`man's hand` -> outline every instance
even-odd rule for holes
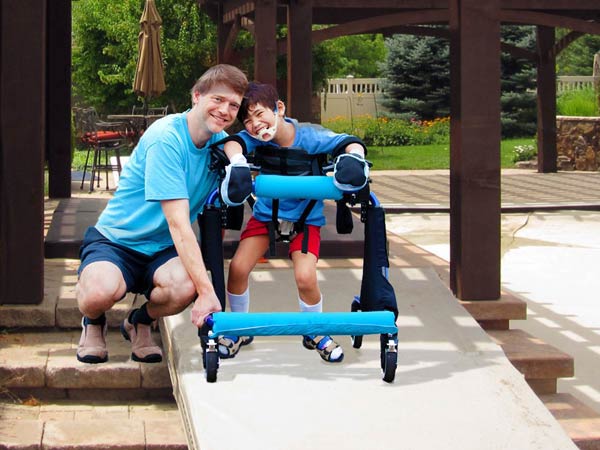
[[[219,312],[222,310],[220,302],[213,290],[209,295],[198,296],[191,310],[191,320],[194,325],[199,328],[203,326],[208,315],[215,312]]]
[[[334,163],[334,185],[343,191],[353,192],[361,189],[367,184],[369,173],[369,166],[362,155],[355,153],[346,153],[337,157]]]
[[[223,201],[230,206],[238,206],[242,204],[252,192],[252,178],[249,166],[244,155],[240,153],[232,156],[230,164],[226,166],[225,171],[226,175],[221,184],[220,190]]]

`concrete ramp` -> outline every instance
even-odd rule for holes
[[[352,349],[349,336],[340,336],[337,340],[345,349],[345,360],[340,364],[323,363],[316,353],[302,348],[299,337],[258,337],[233,360],[221,360],[217,382],[209,384],[205,380],[196,328],[191,325],[189,311],[162,320],[161,329],[177,401],[186,425],[190,449],[214,450],[379,449],[455,449],[459,450],[508,449],[572,449],[576,447],[497,346],[453,297],[431,268],[391,268],[389,277],[396,291],[399,308],[399,356],[395,382],[389,385],[381,380],[378,336],[365,336],[362,349]],[[251,283],[252,311],[297,311],[297,298],[292,271],[288,269],[255,270]],[[353,297],[360,289],[361,269],[323,269],[318,272],[327,311],[348,311]]]

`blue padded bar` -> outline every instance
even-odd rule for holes
[[[289,198],[304,199],[313,199],[320,200],[329,199],[338,200],[342,198],[343,194],[333,183],[333,178],[328,176],[296,176],[274,175],[264,175],[260,174],[255,179],[255,194],[259,197],[263,197],[283,199]]]
[[[212,331],[208,333],[211,338],[224,335],[239,336],[309,335],[357,335],[397,333],[394,316],[391,311],[377,311],[373,312],[342,312],[320,313],[301,312],[289,313],[276,312],[270,313],[240,313],[226,312],[214,313]]]

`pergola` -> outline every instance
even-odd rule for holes
[[[455,296],[465,300],[492,300],[500,298],[500,54],[504,50],[536,62],[538,78],[538,171],[556,172],[555,94],[555,58],[560,51],[583,33],[600,34],[600,1],[592,0],[374,0],[368,2],[353,0],[196,0],[218,26],[218,62],[235,62],[245,54],[254,55],[255,80],[276,84],[276,55],[287,53],[287,96],[289,113],[299,119],[310,120],[311,104],[311,44],[342,35],[379,32],[388,33],[436,34],[449,38],[451,58],[450,255],[450,284]],[[70,90],[71,0],[2,0],[0,7],[0,303],[39,303],[43,298],[44,161],[49,164],[49,197],[70,197]],[[500,24],[528,24],[537,26],[537,49],[535,53],[503,44],[500,40]],[[247,52],[234,50],[235,37],[243,27],[254,33],[255,47]],[[287,38],[279,42],[276,37],[277,24],[287,24]],[[570,33],[557,42],[554,34],[557,27],[570,29]],[[432,24],[448,25],[444,30],[423,27]],[[312,24],[329,25],[313,32]]]

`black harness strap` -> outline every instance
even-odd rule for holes
[[[279,203],[279,199],[272,199],[272,218],[271,222],[267,225],[269,233],[269,250],[270,256],[275,256],[276,252],[275,244],[277,239],[276,238],[276,233],[279,229],[278,216]]]

